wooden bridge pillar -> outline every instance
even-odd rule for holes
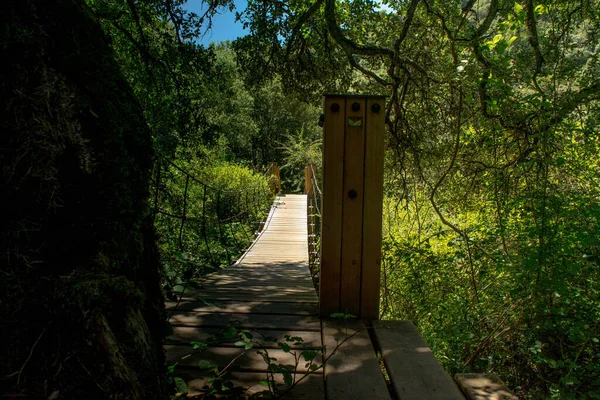
[[[277,164],[278,163],[272,162],[269,167],[269,184],[272,192],[276,194],[280,193],[281,189],[280,182],[280,169]]]
[[[320,315],[326,317],[334,313],[345,313],[368,319],[378,319],[381,254],[383,174],[385,107],[385,96],[358,96],[324,95],[324,131],[322,225],[321,241],[320,304]]]
[[[316,165],[311,163],[310,163],[306,165],[305,169],[304,190],[304,194],[311,195],[312,195],[313,189],[313,171],[316,170]]]

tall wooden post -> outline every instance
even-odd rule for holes
[[[316,165],[312,163],[308,163],[305,168],[305,177],[304,194],[311,195],[313,194],[314,186],[315,182],[314,181],[314,172],[312,171],[316,171]]]
[[[271,190],[273,193],[277,194],[279,193],[281,189],[280,184],[280,169],[277,164],[278,163],[272,162],[270,166],[269,167],[269,179],[270,177],[269,183]]]
[[[381,255],[383,172],[383,154],[385,114],[384,107],[386,99],[382,96],[358,96],[324,95],[324,145],[323,166],[324,170],[321,245],[320,308],[320,316],[328,316],[333,313],[345,313],[368,319],[378,319],[379,305],[379,287]]]

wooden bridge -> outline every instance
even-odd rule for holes
[[[300,380],[284,397],[303,399],[384,399],[392,398],[413,399],[462,399],[460,392],[438,364],[412,324],[406,321],[389,323],[375,321],[373,326],[363,321],[337,319],[320,319],[318,315],[318,298],[308,267],[306,195],[279,195],[276,199],[262,232],[250,248],[235,265],[203,278],[201,288],[185,290],[179,304],[170,301],[167,305],[174,331],[167,347],[168,365],[177,364],[177,375],[187,381],[190,394],[206,393],[212,373],[201,370],[200,365],[217,367],[220,371],[226,368],[230,372],[226,379],[250,393],[264,392],[269,366],[260,353],[267,352],[274,365],[294,365],[291,379]],[[307,361],[302,357],[296,368],[294,355],[315,348],[318,353],[312,363],[319,368],[304,378]],[[219,339],[206,349],[194,352],[190,343],[205,341],[216,334]],[[246,349],[239,334],[245,330],[251,331],[254,347]],[[276,373],[274,377],[280,385],[280,392],[285,392],[284,374]],[[303,340],[286,340],[286,335]],[[330,357],[323,369],[323,357]],[[318,351],[321,346],[327,347],[324,353]],[[382,370],[387,372],[388,383]],[[330,355],[339,344],[337,351]]]
[[[204,277],[197,288],[184,290],[176,302],[167,302],[167,311],[174,330],[167,343],[167,363],[175,366],[175,376],[185,382],[189,396],[214,393],[217,397],[238,398],[266,391],[276,398],[315,399],[366,399],[443,400],[465,399],[458,387],[441,367],[411,321],[378,321],[383,141],[373,138],[383,126],[378,97],[366,98],[331,96],[325,99],[325,140],[323,197],[329,199],[320,210],[314,170],[307,168],[305,194],[277,195],[263,228],[252,244],[232,266]],[[462,375],[458,381],[469,399],[514,398],[502,384],[478,375]],[[314,228],[315,216],[324,212],[323,229]],[[314,238],[318,232],[326,247],[319,251]],[[321,283],[314,280],[312,275],[319,266]],[[348,162],[343,154],[359,154],[358,158]],[[278,193],[280,187],[277,181],[271,188]],[[271,173],[278,176],[278,168],[272,167]]]

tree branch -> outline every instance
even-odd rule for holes
[[[535,70],[534,79],[536,74],[540,73],[544,62],[544,59],[541,53],[538,37],[537,28],[537,24],[535,18],[534,11],[533,0],[524,0],[524,6],[526,13],[526,22],[527,28],[529,35],[528,39],[530,44],[533,49],[535,58]]]
[[[478,39],[484,35],[491,25],[493,21],[496,17],[498,10],[498,0],[491,0],[489,10],[485,19],[477,29],[474,39]]]
[[[374,46],[366,46],[360,45],[347,38],[338,25],[335,15],[335,0],[326,0],[325,7],[325,17],[329,32],[334,39],[344,50],[348,54],[353,55],[378,56],[384,56],[393,59],[394,57],[394,52],[389,48]]]
[[[294,25],[291,32],[290,38],[288,43],[286,57],[290,53],[292,46],[296,39],[297,35],[299,31],[302,27],[310,18],[321,6],[323,0],[316,0],[305,12],[301,14],[297,21]]]
[[[399,53],[400,47],[402,43],[406,38],[415,13],[417,7],[420,0],[411,0],[411,2],[409,5],[406,16],[406,19],[403,25],[402,30],[399,37],[394,42],[394,50],[397,56]]]

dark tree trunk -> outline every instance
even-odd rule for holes
[[[0,328],[3,348],[0,360],[0,388],[3,394],[27,398],[99,399],[152,399],[165,397],[163,365],[164,357],[161,341],[164,330],[162,297],[159,285],[159,264],[153,228],[147,217],[148,180],[152,161],[151,136],[139,106],[113,58],[107,39],[81,0],[3,0],[0,5],[0,192],[5,205],[1,213],[2,238],[0,244]]]

